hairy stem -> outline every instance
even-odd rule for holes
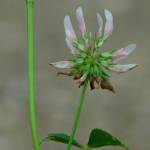
[[[70,150],[71,148],[72,142],[74,138],[77,128],[80,116],[83,104],[86,90],[87,88],[88,80],[86,80],[83,86],[80,97],[79,102],[77,109],[75,118],[72,129],[70,137],[69,142],[67,146],[67,150]]]
[[[36,121],[35,98],[35,76],[34,71],[35,73],[34,55],[34,40],[33,23],[33,7],[34,3],[33,0],[26,0],[27,10],[27,21],[28,43],[28,84],[29,102],[29,108],[30,124],[32,137],[32,141],[34,148],[34,150],[40,150],[39,142],[38,138],[37,129]]]

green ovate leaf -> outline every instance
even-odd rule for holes
[[[96,148],[106,146],[120,146],[126,149],[127,150],[129,150],[129,148],[125,145],[118,139],[105,131],[104,131],[100,129],[93,129],[90,134],[89,140],[87,146],[90,148]]]
[[[68,134],[60,133],[54,133],[50,134],[40,142],[40,144],[44,143],[42,142],[53,141],[61,143],[68,144],[69,142],[70,136],[66,135]],[[74,140],[73,139],[72,145],[78,147],[78,148],[82,148],[83,147],[78,141]]]

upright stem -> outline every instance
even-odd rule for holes
[[[27,22],[28,40],[28,83],[29,101],[29,108],[30,124],[32,136],[32,141],[34,148],[34,150],[40,150],[39,142],[38,138],[36,122],[35,98],[35,76],[34,71],[35,73],[34,50],[34,40],[33,23],[33,9],[34,1],[32,0],[26,0],[27,8]]]
[[[86,90],[87,88],[88,80],[86,80],[83,86],[80,97],[79,102],[77,109],[75,118],[72,129],[70,137],[69,142],[67,146],[67,150],[70,150],[71,148],[72,142],[74,138],[77,128],[80,116],[83,104]]]

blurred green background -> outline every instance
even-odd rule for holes
[[[68,77],[57,77],[56,70],[47,65],[51,62],[59,60],[65,60],[71,56],[65,42],[65,36],[63,26],[63,19],[66,14],[70,14],[77,31],[77,23],[75,17],[75,9],[79,6],[83,6],[87,27],[89,31],[97,31],[96,20],[96,12],[102,12],[106,8],[113,12],[115,28],[112,36],[105,45],[105,49],[118,48],[124,47],[130,43],[137,43],[137,48],[135,52],[131,54],[125,62],[139,64],[139,67],[132,71],[121,75],[112,75],[112,82],[117,92],[116,94],[106,91],[98,90],[91,92],[90,89],[87,93],[86,100],[82,113],[77,135],[76,136],[82,143],[86,142],[91,129],[96,127],[105,129],[121,139],[130,146],[132,150],[149,150],[150,148],[150,95],[150,87],[149,83],[150,72],[149,68],[150,62],[150,43],[149,39],[150,33],[150,1],[146,0],[57,0],[35,0],[35,19],[36,41],[36,86],[37,108],[37,119],[40,136],[43,137],[49,132],[62,132],[69,133],[72,123],[80,91],[77,87],[72,79]],[[27,54],[26,31],[26,13],[25,0],[1,0],[0,3],[0,88],[0,150],[32,150],[30,131],[28,123],[27,79]],[[41,147],[44,150],[65,150],[66,146],[55,143],[47,143]],[[102,150],[116,150],[119,148],[102,148]]]

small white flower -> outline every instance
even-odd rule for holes
[[[104,36],[106,40],[110,35],[111,37],[113,30],[113,17],[111,12],[107,10],[105,10],[106,24],[105,23]]]
[[[125,59],[129,54],[135,50],[136,46],[136,44],[129,44],[131,45],[126,46],[128,47],[122,48],[113,53],[112,58],[116,63],[118,60]]]
[[[73,28],[71,21],[69,16],[65,16],[64,21],[64,30],[65,28],[66,38],[68,38],[70,41],[75,42],[76,40],[76,35]]]
[[[71,21],[69,16],[65,16],[64,21],[64,27],[66,35],[66,43],[68,47],[71,51],[71,53],[75,55],[77,52],[76,48],[74,46],[75,41],[76,43],[77,38],[72,25]]]
[[[118,73],[123,73],[128,71],[131,70],[137,66],[136,64],[127,64],[123,65],[119,64],[117,65],[112,66],[114,67],[109,68],[110,70]]]
[[[79,24],[79,28],[82,35],[83,37],[86,32],[86,28],[84,19],[83,12],[81,7],[80,7],[78,8],[77,8],[76,12],[76,16]]]
[[[49,64],[57,68],[65,69],[69,69],[73,67],[73,63],[69,61],[61,61],[57,62],[54,62]]]
[[[67,46],[70,50],[73,55],[76,55],[78,52],[78,50],[74,47],[72,42],[67,38],[66,37],[66,42]]]
[[[88,73],[87,73],[83,74],[83,75],[80,79],[80,81],[81,83],[85,81],[87,77]]]
[[[98,12],[97,15],[97,21],[99,28],[97,34],[97,36],[98,38],[102,36],[103,28],[103,20],[100,14]]]

